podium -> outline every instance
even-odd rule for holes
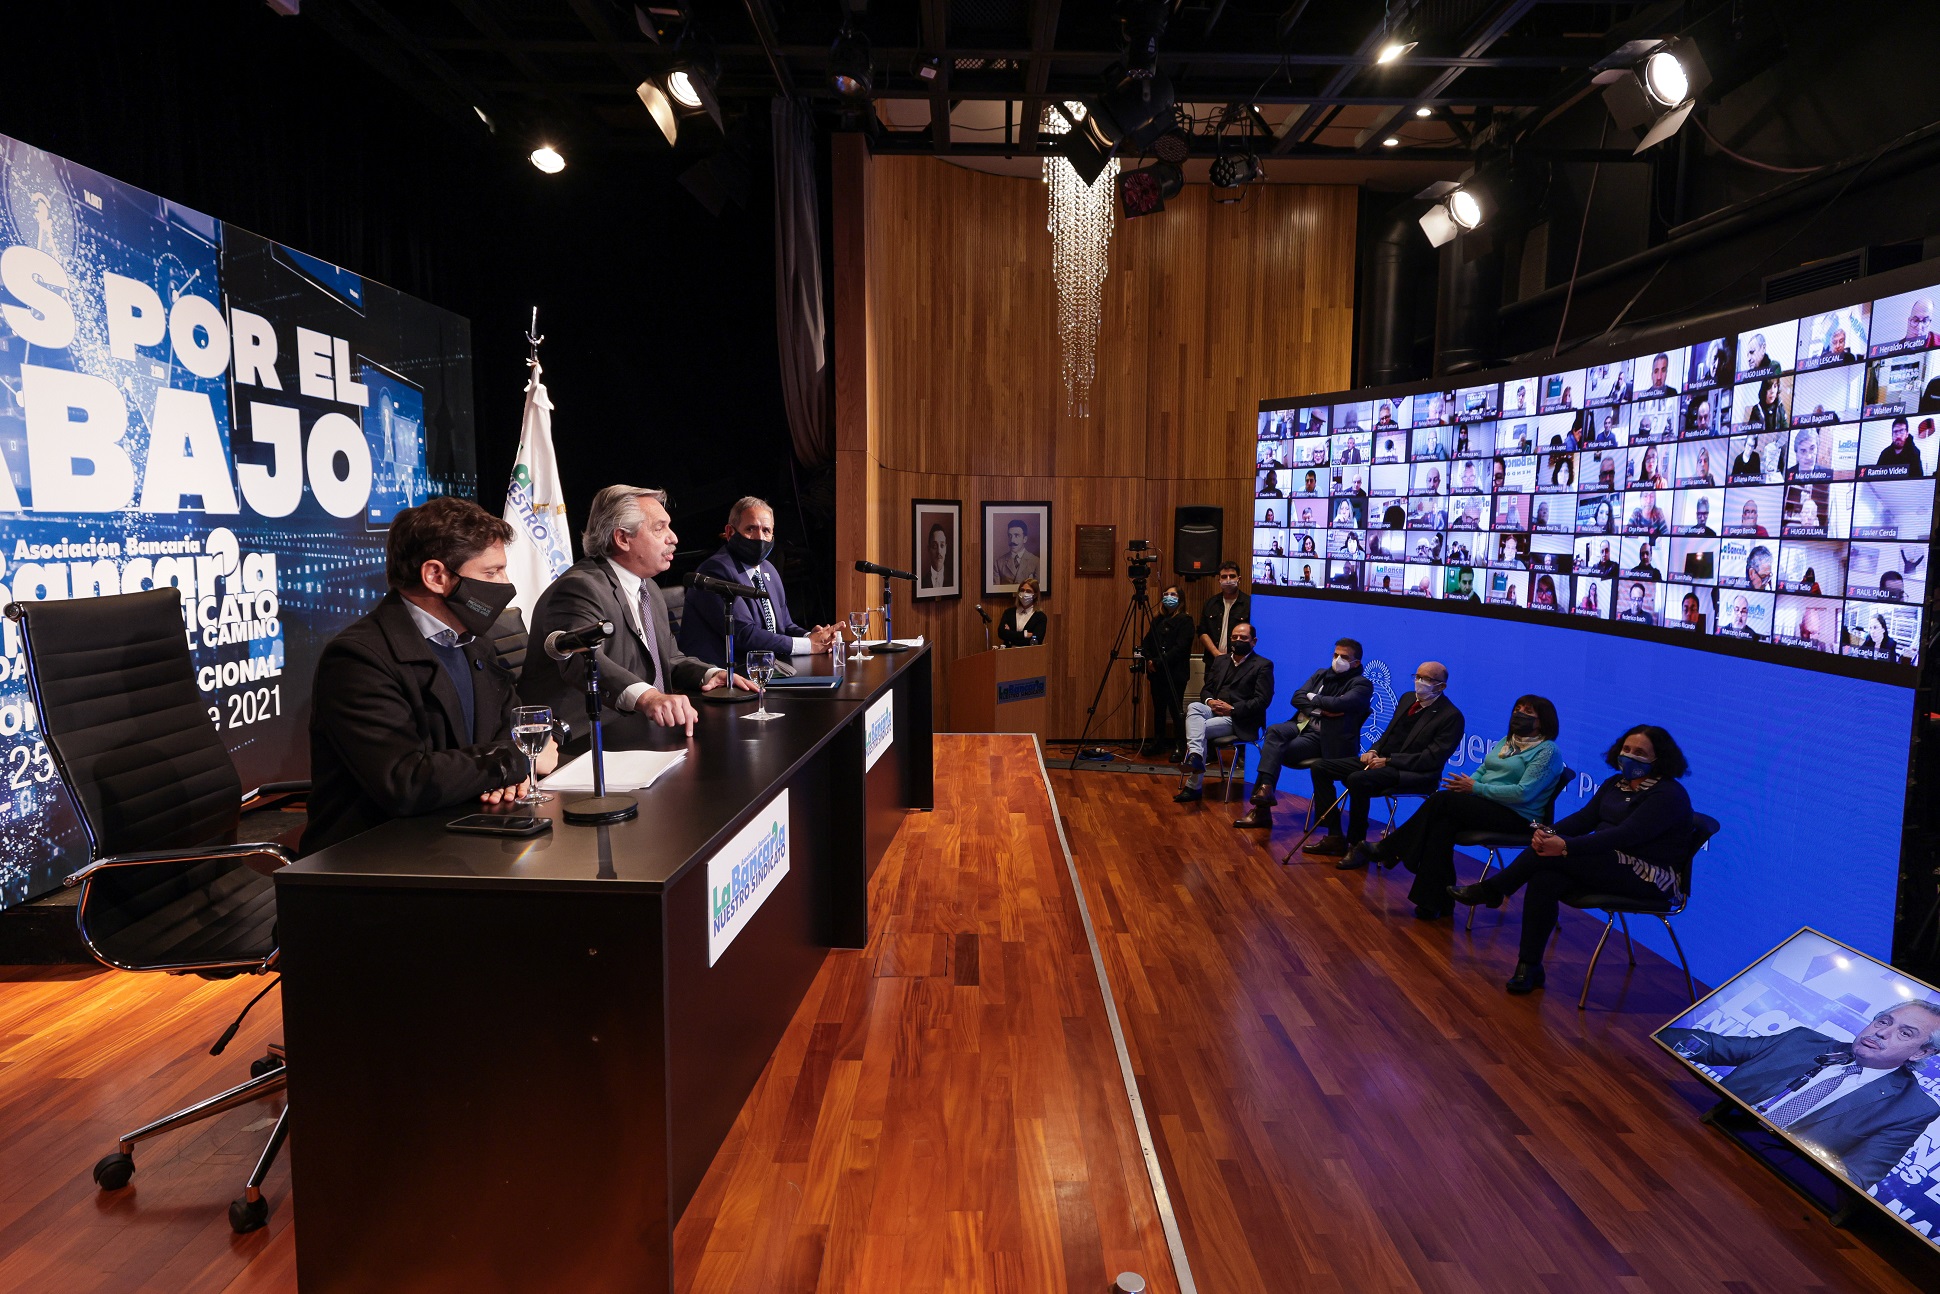
[[[1027,647],[995,648],[960,658],[950,666],[950,730],[960,732],[1029,732],[1047,738],[1049,648],[1041,644]]]

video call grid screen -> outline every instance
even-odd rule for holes
[[[1804,651],[1869,663],[1869,672],[1910,670],[1920,659],[1935,473],[1940,464],[1940,336],[1932,317],[1940,286],[1919,288],[1617,360],[1460,386],[1458,379],[1370,398],[1356,392],[1263,404],[1258,421],[1252,567],[1254,586],[1455,601],[1629,626],[1667,636],[1702,635],[1798,664]]]

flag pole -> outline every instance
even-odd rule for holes
[[[537,307],[533,306],[531,313],[531,322],[525,337],[529,344],[528,367],[535,366],[538,361],[539,348],[545,337],[537,333]]]

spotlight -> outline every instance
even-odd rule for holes
[[[547,174],[557,174],[565,169],[566,161],[562,154],[548,144],[542,144],[530,153],[529,160],[540,171]]]
[[[1146,78],[1114,64],[1104,75],[1105,89],[1099,100],[1083,113],[1074,129],[1059,137],[1059,148],[1088,185],[1093,182],[1109,160],[1127,143],[1141,150],[1156,145],[1177,123],[1174,88],[1162,70]],[[1157,151],[1163,158],[1169,149],[1161,145]]]
[[[1710,75],[1695,44],[1687,40],[1629,42],[1599,64],[1594,81],[1604,86],[1603,98],[1613,120],[1620,128],[1642,132],[1635,153],[1641,153],[1676,134],[1695,106],[1696,97],[1710,82]]]
[[[1399,147],[1400,141],[1397,136],[1388,136],[1382,140],[1382,146],[1389,148]]]
[[[669,74],[667,82],[667,92],[675,102],[689,109],[699,109],[704,105],[700,94],[688,72],[684,70],[677,70]]]
[[[1415,109],[1414,115],[1418,118],[1426,119],[1433,115],[1433,109],[1427,106],[1420,106]]]
[[[830,86],[839,96],[852,99],[865,97],[871,93],[873,86],[872,53],[867,37],[845,24],[832,44],[827,65],[827,73]]]
[[[1385,43],[1377,53],[1375,59],[1376,65],[1384,65],[1392,63],[1403,57],[1414,49],[1419,42],[1394,38]]]
[[[1213,161],[1209,169],[1210,182],[1215,188],[1234,189],[1240,188],[1261,178],[1263,169],[1259,158],[1254,154],[1243,152],[1239,153],[1223,153]],[[1221,201],[1238,201],[1238,195],[1215,199]]]
[[[1431,185],[1416,196],[1435,202],[1418,220],[1432,246],[1439,248],[1463,233],[1470,232],[1482,225],[1487,215],[1484,196],[1473,183],[1463,185],[1442,181]]]
[[[667,94],[652,80],[644,80],[636,88],[637,95],[671,147],[677,142],[678,128],[676,111]]]
[[[1121,172],[1118,178],[1118,191],[1122,215],[1127,219],[1162,212],[1167,199],[1176,197],[1184,188],[1183,172],[1177,164],[1162,160],[1139,169]]]

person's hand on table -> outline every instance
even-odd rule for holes
[[[808,636],[815,653],[823,653],[831,651],[833,643],[840,633],[840,628],[834,624],[815,627]]]
[[[690,700],[683,694],[661,692],[650,687],[640,698],[636,706],[636,712],[644,715],[658,725],[667,727],[684,726],[686,735],[691,737],[698,716]],[[716,684],[710,682],[710,688]]]
[[[1474,780],[1471,776],[1457,774],[1448,776],[1443,783],[1444,789],[1460,793],[1472,793],[1474,786]]]
[[[530,783],[523,781],[516,785],[499,788],[481,794],[480,799],[481,803],[491,806],[512,802],[528,793]]]

